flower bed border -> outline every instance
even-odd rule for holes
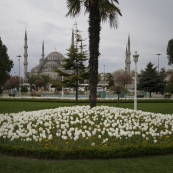
[[[136,157],[147,156],[160,155],[173,154],[173,145],[171,144],[167,144],[163,146],[161,145],[150,145],[146,144],[136,145],[131,145],[119,147],[110,148],[106,147],[99,148],[95,147],[87,148],[82,148],[74,150],[70,150],[46,149],[34,149],[17,146],[16,147],[7,145],[5,144],[0,144],[0,153],[12,156],[22,156],[30,158],[47,159],[55,159],[59,160],[72,159],[106,159],[125,158]]]
[[[15,97],[13,98],[0,98],[0,101],[17,101],[21,102],[25,101],[30,102],[49,102],[66,103],[74,103],[75,101],[75,99],[56,99],[52,98],[54,99],[48,98],[19,98]],[[138,103],[173,103],[173,100],[171,99],[146,99],[140,98],[139,100],[138,98]],[[97,99],[97,103],[116,103],[117,101],[117,99]],[[132,99],[120,99],[119,102],[122,103],[132,103],[135,101]],[[89,99],[79,99],[78,102],[81,103],[89,103]]]

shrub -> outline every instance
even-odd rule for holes
[[[0,86],[0,94],[2,94],[2,88]]]
[[[165,89],[165,92],[173,93],[173,83],[168,83]]]
[[[165,146],[157,145],[147,145],[143,144],[139,145],[132,145],[119,147],[111,148],[106,148],[108,147],[102,148],[93,147],[91,148],[85,148],[70,150],[49,149],[36,149],[28,148],[21,146],[11,146],[4,144],[0,144],[0,152],[7,155],[14,156],[22,156],[31,158],[46,159],[75,159],[107,159],[124,158],[139,157],[143,156],[162,155],[172,154],[173,152],[173,146],[168,144],[164,145]]]
[[[26,86],[22,86],[21,88],[21,92],[28,92],[28,90]]]

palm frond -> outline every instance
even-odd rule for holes
[[[116,0],[111,0],[111,2],[108,1],[110,0],[103,0],[101,1],[100,2],[100,14],[102,22],[107,22],[105,21],[109,20],[110,26],[111,27],[117,28],[118,26],[118,17],[119,15],[122,16],[120,9],[116,6],[115,6],[114,2],[118,3],[118,1]]]
[[[69,11],[68,12],[66,15],[67,16],[74,17],[79,14],[80,14],[81,8],[81,0],[67,0],[67,7]]]

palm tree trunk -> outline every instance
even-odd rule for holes
[[[46,91],[46,83],[44,86],[44,91]]]
[[[88,29],[89,35],[89,40],[90,38],[89,44],[90,42],[89,49],[90,53],[89,64],[89,79],[90,97],[90,107],[92,108],[96,106],[97,96],[97,90],[98,76],[98,58],[100,53],[99,52],[100,34],[101,27],[100,26],[101,21],[100,16],[98,0],[94,0],[89,2],[90,9],[89,20],[89,31]]]

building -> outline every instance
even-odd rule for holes
[[[53,79],[56,80],[61,80],[62,77],[56,72],[54,72],[54,69],[60,69],[61,71],[65,71],[65,72],[70,74],[74,72],[71,70],[64,70],[62,69],[62,65],[63,61],[65,58],[62,54],[56,51],[56,47],[54,51],[50,53],[45,57],[44,50],[44,41],[42,44],[42,52],[40,60],[38,65],[32,68],[30,72],[27,71],[28,62],[27,57],[28,59],[27,49],[28,51],[27,38],[27,34],[25,30],[24,47],[24,80],[27,81],[27,76],[36,75],[47,75]],[[74,34],[72,30],[72,43],[74,43]]]

